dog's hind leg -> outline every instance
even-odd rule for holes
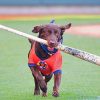
[[[47,85],[47,81],[48,83],[51,79],[53,75],[54,74],[49,74],[51,75],[45,76],[45,81]]]

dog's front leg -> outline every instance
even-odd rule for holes
[[[47,96],[47,85],[44,79],[43,78],[43,77],[39,71],[38,75],[39,75],[37,79],[41,90],[42,90],[42,96],[45,97]]]
[[[39,95],[39,90],[40,92],[39,88],[40,86],[40,89],[41,89],[43,93],[42,96],[46,96],[47,90],[47,86],[43,78],[43,77],[39,71],[36,67],[32,67],[30,68],[34,77],[34,78],[37,82],[35,86],[35,91],[33,92],[37,94],[36,92],[38,92]]]
[[[54,75],[54,81],[53,94],[51,94],[55,97],[58,97],[59,95],[59,89],[61,81],[61,73],[57,73],[55,74]]]
[[[38,80],[37,81],[38,73],[37,74],[36,70],[34,67],[30,67],[30,69],[34,78],[35,87],[34,90],[34,95],[40,95],[40,88]]]
[[[40,95],[40,90],[39,83],[35,76],[33,74],[35,84],[34,93],[34,95]]]

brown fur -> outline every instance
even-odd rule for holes
[[[70,28],[71,24],[68,24],[64,26],[60,26],[53,24],[49,24],[47,25],[35,26],[32,31],[32,32],[37,33],[39,32],[39,38],[41,38],[47,40],[48,45],[50,48],[54,48],[55,47],[59,44],[60,40],[61,39],[63,34],[65,30],[66,29]],[[45,76],[45,79],[43,79],[43,75],[41,73],[37,68],[37,66],[33,67],[30,68],[33,76],[34,78],[35,84],[34,95],[40,95],[40,88],[42,91],[42,96],[47,96],[47,82],[52,78],[52,74],[49,78]],[[59,88],[61,81],[61,73],[56,73],[58,74],[54,74],[54,84],[53,91],[52,95],[55,97],[58,97],[59,95]],[[50,57],[52,55],[47,54],[41,49],[40,44],[40,43],[35,42],[35,52],[38,57],[38,52],[41,56],[42,60],[44,60]],[[34,42],[33,40],[29,39],[30,44],[31,42],[31,47],[33,46]]]

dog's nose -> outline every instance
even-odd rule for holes
[[[49,41],[50,46],[51,45],[55,45],[55,42],[51,40],[52,41]]]
[[[55,44],[55,42],[51,40],[50,43],[51,44]]]
[[[49,43],[50,48],[51,47],[55,47],[56,45],[56,43],[54,41],[50,40]]]

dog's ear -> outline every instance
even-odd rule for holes
[[[64,26],[60,26],[60,28],[62,32],[62,33],[66,31],[65,30],[70,28],[71,27],[71,23],[68,24]]]
[[[32,31],[34,33],[38,33],[42,28],[42,26],[35,26]]]

